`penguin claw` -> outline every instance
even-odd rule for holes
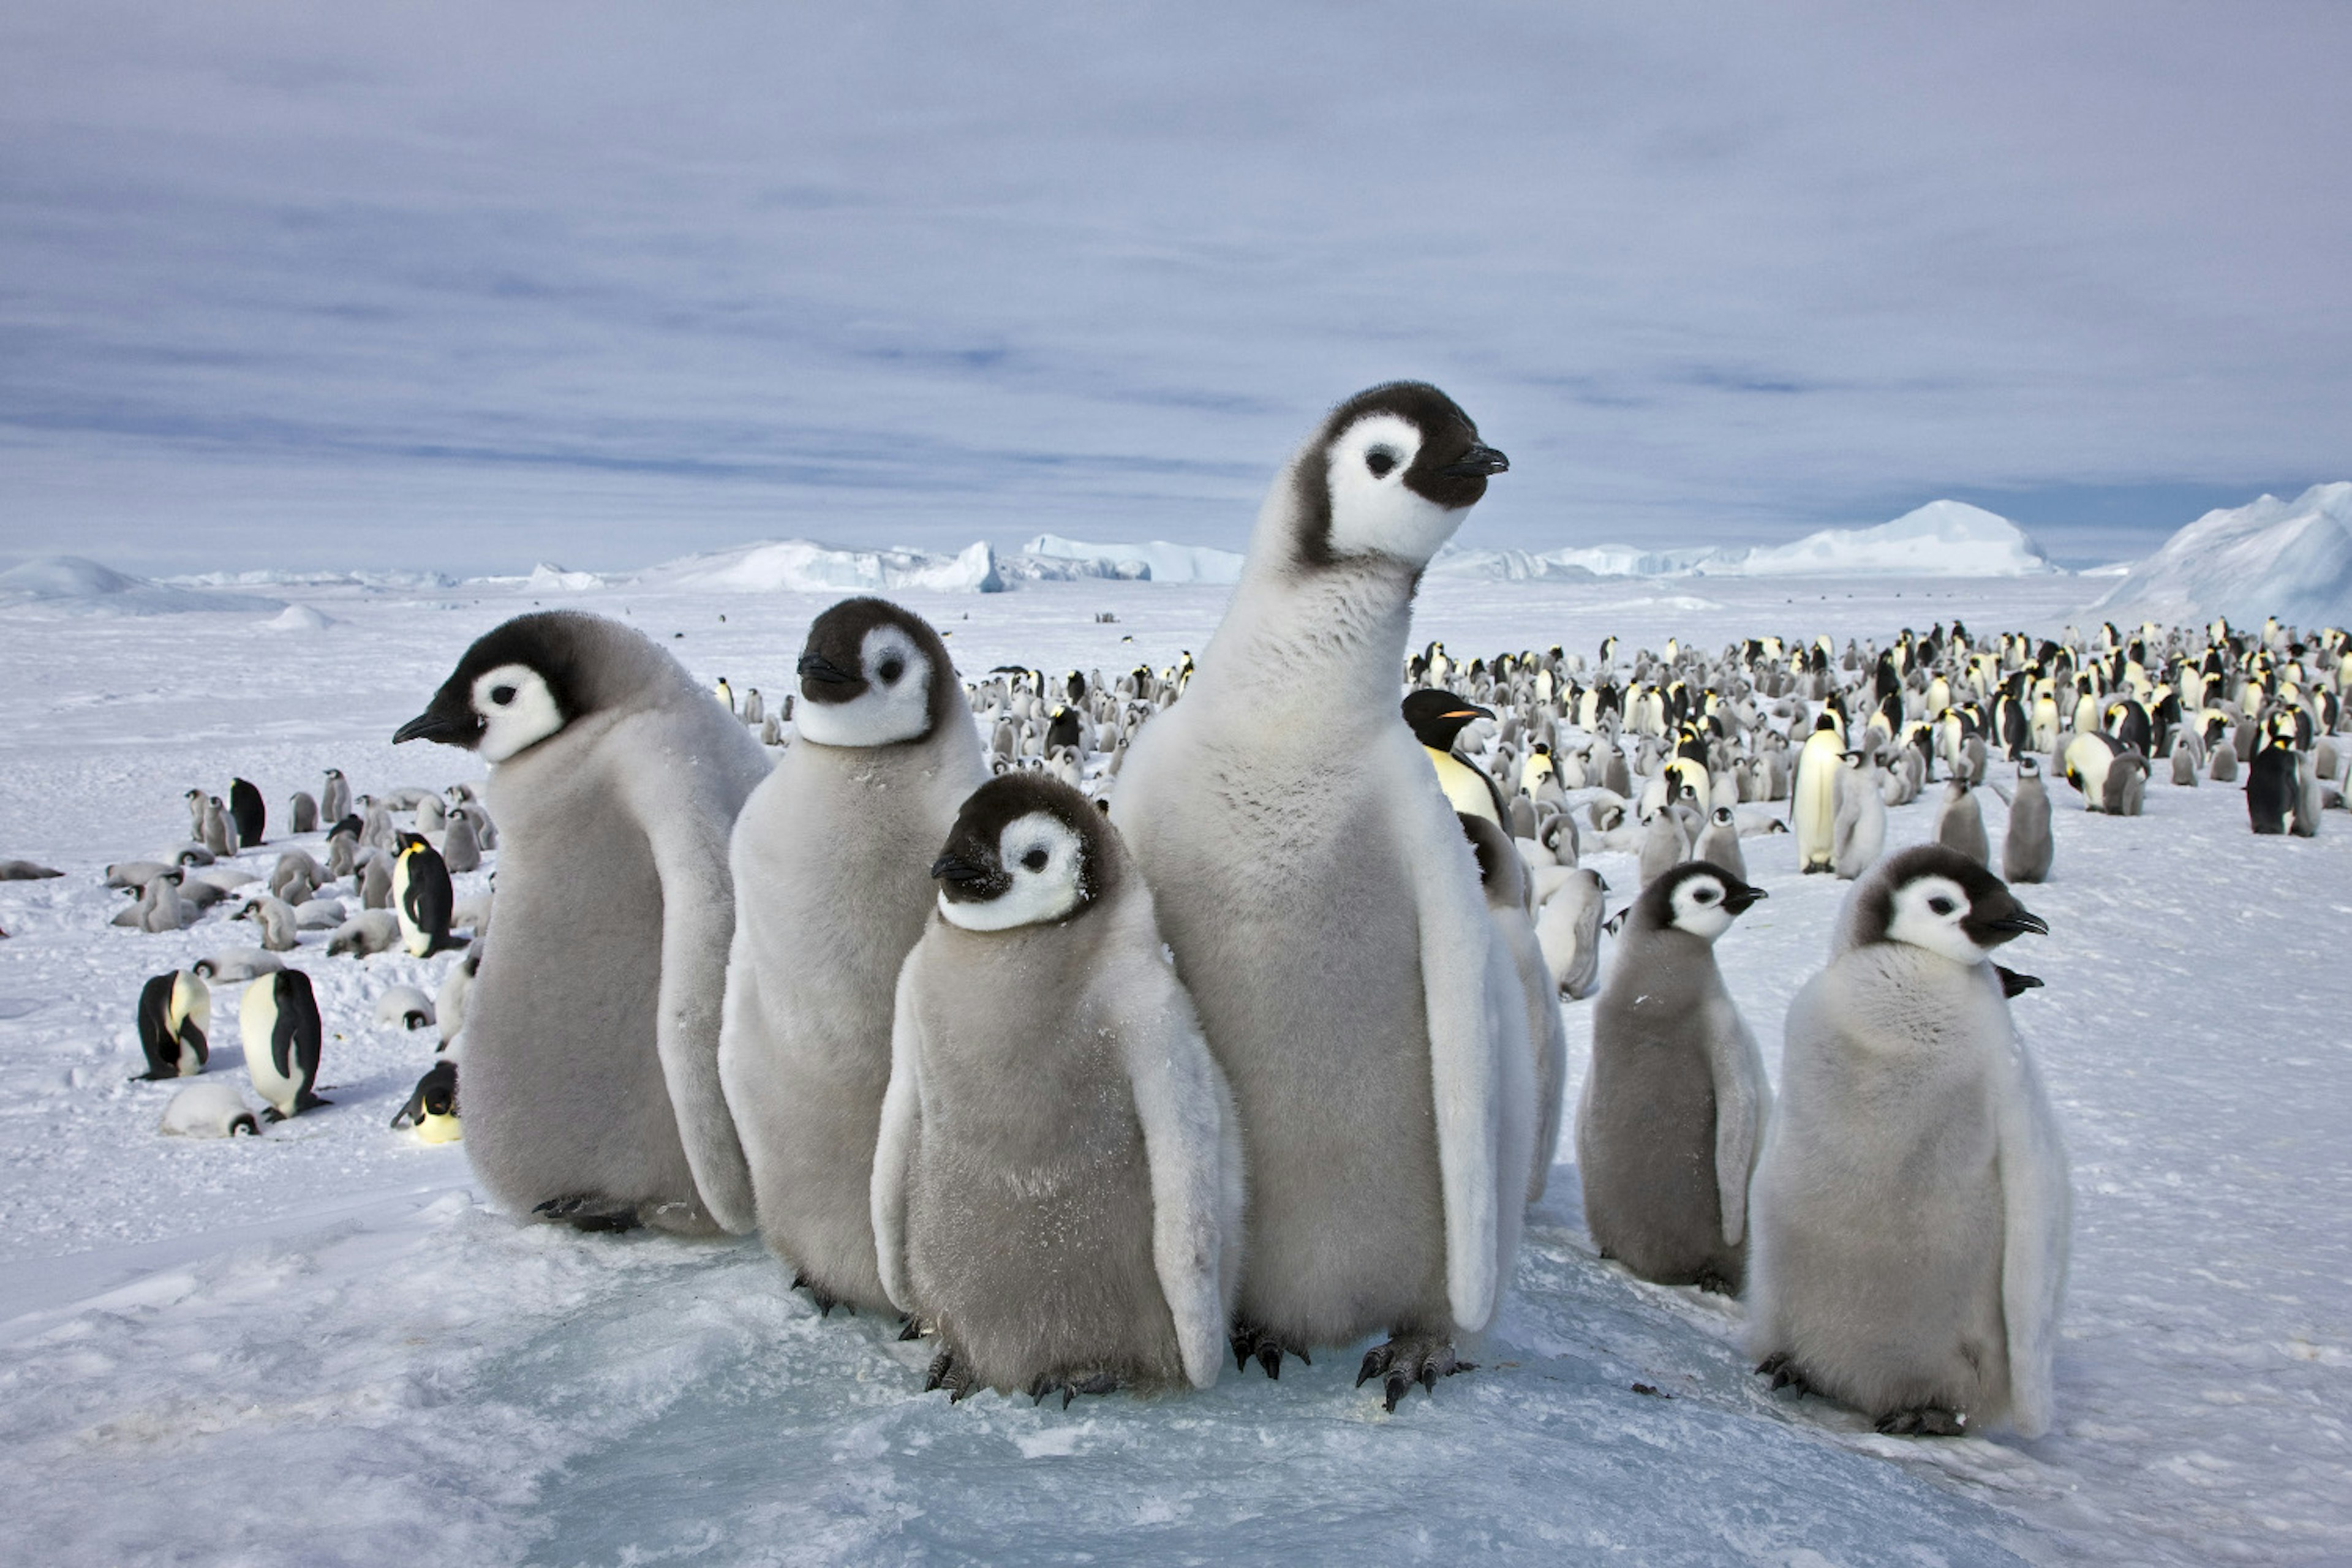
[[[1923,1406],[1885,1414],[1874,1422],[1875,1430],[1883,1435],[1943,1436],[1966,1436],[1967,1414],[1935,1406]]]
[[[1476,1363],[1457,1360],[1449,1341],[1424,1335],[1392,1335],[1389,1341],[1368,1351],[1360,1367],[1355,1387],[1377,1377],[1381,1378],[1385,1409],[1392,1414],[1402,1398],[1416,1383],[1433,1394],[1439,1378],[1476,1370]]]
[[[903,1317],[898,1339],[900,1342],[919,1341],[924,1335],[924,1331],[919,1321],[911,1316]]]
[[[975,1391],[970,1369],[961,1363],[951,1348],[943,1348],[933,1358],[927,1372],[924,1388],[925,1393],[944,1389],[949,1392],[951,1405],[960,1403]]]
[[[637,1228],[641,1221],[636,1207],[583,1194],[566,1194],[547,1200],[533,1207],[532,1215],[565,1224],[585,1232],[625,1232]]]
[[[1755,1367],[1755,1374],[1770,1376],[1770,1392],[1776,1392],[1784,1387],[1794,1386],[1801,1395],[1813,1392],[1801,1369],[1797,1367],[1789,1352],[1780,1352],[1768,1356]]]
[[[1311,1358],[1305,1348],[1292,1344],[1272,1332],[1246,1323],[1236,1323],[1231,1331],[1230,1344],[1235,1357],[1237,1372],[1244,1371],[1254,1358],[1271,1380],[1279,1380],[1282,1360],[1286,1354],[1295,1354],[1305,1364],[1312,1366]]]

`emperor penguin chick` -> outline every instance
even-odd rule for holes
[[[1165,932],[1240,1108],[1252,1174],[1249,1261],[1238,1304],[1235,1349],[1273,1371],[1285,1352],[1391,1333],[1364,1361],[1391,1405],[1412,1386],[1455,1372],[1454,1339],[1485,1331],[1513,1268],[1533,1133],[1531,1107],[1501,1092],[1522,1046],[1486,1000],[1510,985],[1510,961],[1493,941],[1474,858],[1423,748],[1398,717],[1396,689],[1420,574],[1507,463],[1450,398],[1423,383],[1373,387],[1337,407],[1287,464],[1265,500],[1230,607],[1182,695],[1137,734],[1111,812],[1156,894]]]
[[[1512,1079],[1534,1095],[1535,1121],[1526,1201],[1530,1205],[1542,1198],[1557,1148],[1565,1084],[1566,1038],[1557,984],[1552,980],[1530,916],[1531,891],[1527,866],[1502,828],[1465,811],[1457,815],[1477,858],[1494,939],[1509,956],[1518,984],[1513,998],[1525,1011],[1528,1061],[1525,1075],[1514,1072]]]
[[[2006,1421],[2025,1436],[2046,1432],[2052,1417],[2052,1359],[2067,1260],[2071,1197],[2065,1154],[2035,1066],[2015,1032],[1991,952],[2021,932],[2047,931],[1984,866],[1937,844],[1891,855],[1849,893],[1830,965],[1800,992],[1788,1013],[1779,1106],[1754,1184],[1755,1239],[1749,1300],[1751,1346],[1778,1386],[1790,1381],[1861,1410],[1889,1434],[1958,1435]]]
[[[965,801],[930,871],[940,881],[936,912],[898,977],[890,1070],[869,1187],[871,1223],[888,1299],[940,1335],[929,1386],[1064,1395],[1213,1384],[1240,1270],[1244,1200],[1240,1134],[1230,1093],[1203,1041],[1192,1005],[1166,959],[1150,894],[1104,816],[1077,790],[1033,772],[992,778]]]
[[[1887,831],[1886,805],[1882,791],[1883,779],[1874,757],[1867,752],[1848,753],[1852,765],[1836,774],[1838,801],[1833,831],[1833,873],[1842,879],[1853,880],[1864,874],[1882,854]]]
[[[2009,883],[2040,883],[2047,880],[2053,865],[2052,807],[2045,781],[2034,758],[2020,757],[2015,795],[2011,803],[2002,856],[2002,875]]]
[[[1611,975],[1595,1011],[1591,1055],[1576,1120],[1577,1149],[1588,1225],[1598,1249],[1644,1279],[1737,1295],[1744,1281],[1748,1236],[1748,1189],[1769,1116],[1771,1097],[1759,1047],[1723,984],[1712,945],[1764,892],[1710,862],[1685,862],[1645,888],[1629,912]]]
[[[1955,776],[1948,782],[1945,796],[1936,819],[1935,840],[1980,863],[1990,864],[1990,847],[1979,803],[1964,779]]]
[[[750,1181],[717,1070],[720,1005],[734,909],[726,844],[737,812],[768,768],[758,743],[658,646],[621,623],[579,612],[549,610],[512,618],[469,647],[425,712],[400,729],[394,740],[429,739],[478,752],[492,768],[484,791],[502,834],[496,920],[465,1009],[467,1152],[489,1195],[511,1209],[601,1230],[647,1223],[684,1232],[749,1231],[754,1223]]]
[[[1561,996],[1580,1001],[1593,994],[1599,977],[1599,945],[1609,885],[1594,870],[1580,868],[1544,903],[1538,918],[1537,935],[1549,970]]]
[[[1743,881],[1747,880],[1747,870],[1738,820],[1734,809],[1728,805],[1717,805],[1711,811],[1707,826],[1700,834],[1690,858],[1716,865]]]
[[[900,968],[930,917],[935,891],[928,869],[962,801],[989,776],[945,644],[921,617],[878,598],[851,598],[825,610],[811,626],[799,662],[798,737],[744,806],[730,847],[738,905],[719,1054],[721,1079],[745,1147],[762,1236],[828,1315],[835,1301],[878,1311],[890,1307],[876,1261],[868,1194],[877,1123],[889,1073],[893,996]]]

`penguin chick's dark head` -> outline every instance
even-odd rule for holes
[[[870,747],[922,740],[951,721],[961,705],[951,662],[940,637],[920,616],[879,597],[856,597],[829,607],[812,624],[797,667],[802,699],[793,719],[801,737],[824,746]]]
[[[1906,848],[1882,861],[1857,889],[1852,936],[1857,945],[1895,942],[1922,948],[1967,965],[1984,962],[1994,949],[2026,932],[2047,934],[2047,923],[2023,908],[2007,886],[1980,862],[1938,843]]]
[[[548,611],[515,617],[484,635],[470,647],[425,710],[395,731],[395,744],[419,738],[477,751],[489,763],[499,763],[554,734],[593,707],[591,665],[596,651],[598,618],[577,612]]]
[[[980,787],[964,803],[930,874],[940,882],[939,911],[950,923],[972,931],[993,931],[1064,921],[1087,910],[1114,890],[1119,876],[1119,855],[1109,821],[1079,791],[1037,772],[1015,772],[998,776]]]
[[[1401,706],[1404,721],[1423,746],[1440,752],[1450,751],[1463,728],[1477,719],[1493,719],[1493,712],[1445,690],[1422,688],[1405,696]]]
[[[1733,920],[1768,894],[1722,868],[1706,861],[1685,861],[1662,873],[1643,889],[1631,910],[1635,929],[1648,931],[1678,930],[1711,943],[1728,929]]]
[[[1293,468],[1299,554],[1310,565],[1327,565],[1345,557],[1385,554],[1419,569],[1459,526],[1459,513],[1483,498],[1488,477],[1508,468],[1506,455],[1483,443],[1473,422],[1444,393],[1424,383],[1397,381],[1363,391],[1334,408]]]

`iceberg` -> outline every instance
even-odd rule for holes
[[[142,616],[196,612],[271,613],[286,608],[282,601],[252,595],[170,585],[120,573],[85,558],[58,554],[26,561],[0,574],[0,606],[36,605],[68,612]]]
[[[1044,562],[1071,563],[1067,576],[1172,583],[1229,585],[1238,583],[1244,556],[1241,552],[1156,541],[1135,543],[1093,543],[1045,533],[1029,540],[1022,553]],[[1024,574],[1041,578],[1061,577],[1064,574],[1048,569]]]
[[[2268,616],[2305,627],[2352,624],[2352,480],[2315,485],[2290,501],[2266,494],[2242,507],[2211,510],[2173,534],[2156,553],[2135,565],[2094,607],[2110,620],[2200,621],[2217,616],[2257,626]]]
[[[763,542],[669,562],[637,574],[632,581],[648,587],[751,593],[930,591],[997,593],[1004,588],[991,544],[982,540],[952,556],[904,548],[865,550],[836,548],[804,540]]]
[[[1448,545],[1433,560],[1430,571],[1443,575],[1508,581],[1540,580],[1571,581],[1611,577],[1900,575],[1920,577],[2000,577],[2056,573],[2038,544],[2014,523],[1983,509],[1948,500],[1931,502],[1885,524],[1853,530],[1822,530],[1785,545],[1645,549],[1613,543],[1537,552],[1508,549],[1467,549]]]

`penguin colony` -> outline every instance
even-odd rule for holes
[[[436,996],[397,986],[376,1002],[384,1027],[436,1028],[445,1048],[394,1121],[428,1142],[459,1136],[488,1189],[514,1212],[587,1229],[760,1235],[820,1309],[885,1313],[934,1342],[928,1387],[1061,1397],[1207,1386],[1228,1350],[1241,1369],[1374,1340],[1357,1371],[1387,1405],[1461,1371],[1510,1280],[1524,1207],[1541,1194],[1562,1127],[1562,1002],[1597,998],[1591,1065],[1572,1121],[1591,1237],[1638,1277],[1743,1297],[1760,1374],[1853,1405],[1892,1434],[2046,1429],[2071,1209],[2063,1141],[2008,1005],[2040,981],[1991,962],[2007,942],[2048,931],[2011,889],[2052,874],[2052,774],[2092,814],[2138,815],[2158,757],[2174,785],[2245,779],[2252,830],[2308,836],[2341,797],[2336,734],[2352,656],[2345,633],[2155,627],[1977,640],[1958,622],[1879,646],[1755,637],[1723,649],[1523,651],[1468,659],[1406,643],[1418,574],[1508,463],[1442,392],[1397,383],[1340,404],[1276,479],[1224,623],[1197,665],[1080,674],[1002,668],[962,682],[931,626],[886,600],[849,599],[816,618],[782,703],[701,685],[637,632],[573,611],[521,616],[478,640],[400,739],[470,748],[492,766],[487,790],[353,795],[340,772],[290,805],[296,834],[258,895],[226,863],[267,830],[258,790],[189,791],[190,843],[163,858],[109,868],[138,930],[177,930],[226,902],[261,939],[149,982],[135,1013],[151,1079],[205,1069],[212,984],[248,982],[237,1019],[263,1117],[207,1084],[180,1091],[163,1130],[226,1138],[320,1107],[321,1020],[293,952],[456,953]],[[1852,882],[1826,966],[1790,1009],[1778,1102],[1713,949],[1756,902],[1741,838],[1791,831],[1802,870]],[[1888,855],[1885,811],[1941,785],[1934,842]],[[1636,855],[1643,884],[1612,917],[1589,849]],[[497,853],[499,915],[453,887]],[[2009,804],[1999,878],[1977,796]]]

